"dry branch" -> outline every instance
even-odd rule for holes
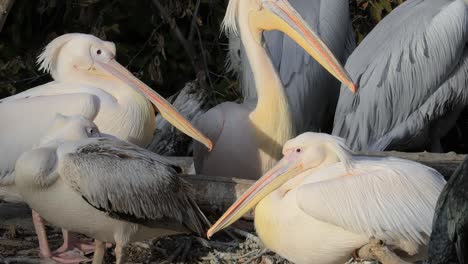
[[[11,9],[15,1],[16,0],[0,0],[0,32],[2,31],[4,24]]]

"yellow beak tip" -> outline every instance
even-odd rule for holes
[[[207,145],[206,145],[208,149],[209,152],[211,152],[213,148],[213,143],[210,141],[208,141]]]
[[[353,83],[350,83],[349,86],[350,91],[351,90],[353,94],[356,93],[357,89],[357,85]]]

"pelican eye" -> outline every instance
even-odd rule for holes
[[[92,127],[88,127],[86,130],[86,131],[88,135],[88,136],[92,137],[90,136],[99,136],[99,133],[97,129]]]
[[[102,52],[99,48],[96,52],[99,56]]]
[[[301,148],[297,148],[296,151],[298,153],[299,153],[303,150]]]

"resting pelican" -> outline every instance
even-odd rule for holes
[[[255,206],[255,226],[257,233],[265,246],[294,263],[344,263],[353,251],[366,244],[372,236],[413,256],[421,254],[428,241],[431,231],[432,219],[437,199],[445,183],[443,177],[433,169],[414,162],[392,158],[375,158],[360,156],[354,156],[341,139],[325,134],[305,133],[286,143],[283,149],[284,158],[261,178],[235,202],[207,233],[208,237],[231,224],[238,219],[251,208]]]
[[[140,146],[145,146],[150,142],[154,128],[154,111],[146,98],[152,102],[161,115],[180,130],[211,148],[211,142],[206,138],[186,120],[164,99],[136,78],[115,60],[116,47],[113,43],[101,40],[91,35],[81,34],[65,34],[55,39],[48,44],[38,59],[42,69],[50,73],[55,81],[31,89],[19,94],[0,100],[0,123],[5,124],[0,131],[0,190],[0,198],[8,200],[21,200],[14,188],[14,165],[20,154],[32,148],[44,134],[45,130],[57,113],[68,115],[82,115],[98,124],[103,133],[110,134]],[[42,255],[63,262],[68,254],[53,254],[48,250],[47,241],[39,240]],[[34,217],[34,223],[39,232],[44,228],[38,217]],[[63,251],[75,246],[66,239],[64,245],[58,251]]]
[[[27,204],[48,221],[53,224],[97,239],[93,263],[101,263],[105,252],[105,242],[115,243],[116,263],[124,263],[124,247],[132,242],[162,236],[193,231],[202,234],[207,221],[193,200],[192,192],[187,183],[177,176],[177,167],[161,156],[116,138],[101,138],[97,128],[94,124],[82,117],[60,117],[39,147],[24,153],[18,158],[15,168],[17,189]],[[63,137],[78,139],[82,140],[66,141]]]
[[[355,95],[348,92],[342,87],[336,112],[333,134],[345,138],[348,145],[354,150],[362,150],[379,151],[387,149],[412,150],[428,149],[435,152],[443,151],[440,140],[454,125],[461,111],[468,104],[468,80],[466,76],[468,72],[468,17],[467,0],[409,0],[399,6],[379,23],[366,37],[349,58],[345,67],[350,73],[352,78],[358,82],[358,91]]]
[[[299,46],[295,42],[280,31],[268,31],[263,34],[265,39],[265,46],[283,84],[286,92],[297,134],[309,131],[327,131],[331,132],[336,104],[338,100],[340,83],[319,64],[314,60]],[[289,0],[290,4],[298,11],[310,27],[319,36],[340,62],[344,63],[355,47],[354,34],[350,18],[348,0]],[[230,34],[230,50],[228,60],[230,66],[239,68],[234,70],[240,72],[241,86],[245,101],[256,101],[256,91],[253,74],[243,48],[237,36]]]
[[[196,121],[196,126],[214,142],[214,150],[210,153],[196,145],[194,149],[195,168],[197,172],[206,175],[258,179],[262,173],[272,167],[281,157],[281,146],[295,134],[289,105],[281,82],[263,44],[263,32],[270,30],[279,30],[287,34],[339,80],[346,84],[352,91],[356,88],[339,63],[326,46],[310,28],[302,18],[286,0],[230,0],[223,24],[225,31],[237,32],[237,24],[241,40],[244,47],[254,76],[258,97],[257,103],[249,102],[242,104],[227,102],[219,105],[209,110]]]
[[[429,243],[427,264],[433,264],[468,263],[468,172],[468,159],[466,159],[453,174],[442,191],[437,204],[434,220],[434,224],[433,229]]]

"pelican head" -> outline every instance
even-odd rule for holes
[[[40,141],[39,146],[43,146],[49,144],[62,140],[72,141],[95,137],[100,137],[101,135],[97,126],[91,121],[82,116],[66,116],[61,114],[57,114],[51,124],[45,132],[43,137]]]
[[[232,224],[248,211],[255,206],[266,196],[273,191],[277,189],[289,180],[310,170],[341,161],[348,168],[352,167],[351,151],[345,144],[343,139],[326,134],[316,133],[303,133],[297,137],[286,142],[283,148],[283,153],[284,157],[270,170],[249,188],[220,218],[207,232],[208,237]]]
[[[40,69],[50,73],[55,81],[66,82],[75,82],[93,85],[98,88],[104,82],[110,82],[112,87],[120,86],[129,87],[137,92],[151,101],[164,118],[180,130],[211,149],[212,145],[211,141],[195,128],[184,118],[179,114],[175,108],[162,97],[138,79],[115,60],[116,48],[114,43],[102,40],[92,35],[76,33],[61,35],[48,44],[38,58],[38,62]]]
[[[238,26],[244,30],[248,29],[259,44],[263,41],[262,31],[279,30],[287,35],[306,51],[336,78],[343,83],[354,93],[356,88],[349,75],[344,69],[328,48],[318,36],[308,25],[296,10],[291,5],[287,0],[230,0],[223,23],[223,28],[230,33],[238,33]]]

